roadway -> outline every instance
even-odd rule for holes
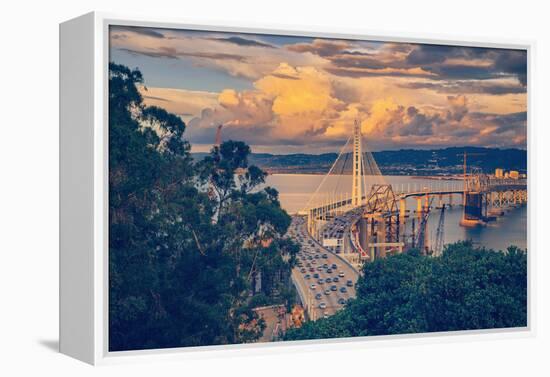
[[[346,212],[345,213],[334,217],[330,222],[326,223],[322,230],[323,239],[342,239],[342,243],[340,246],[332,247],[328,247],[328,250],[337,254],[357,252],[354,247],[351,241],[352,236],[351,233],[351,227],[361,216],[364,210],[364,207],[358,207]]]
[[[341,258],[316,242],[308,233],[304,217],[294,216],[288,231],[287,236],[291,238],[301,246],[301,250],[298,256],[298,264],[292,271],[293,280],[305,307],[311,319],[317,319],[332,315],[338,310],[344,307],[346,301],[355,296],[355,284],[359,275],[355,269]],[[336,277],[337,282],[333,281]]]

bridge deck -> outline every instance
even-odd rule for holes
[[[311,237],[307,231],[303,217],[294,215],[291,226],[287,235],[301,244],[301,254],[305,260],[299,259],[299,261],[303,263],[304,267],[295,267],[292,272],[292,280],[297,290],[301,300],[310,317],[314,319],[322,318],[325,314],[330,316],[343,307],[337,300],[342,299],[347,300],[355,296],[355,288],[346,286],[347,280],[352,280],[354,285],[359,276],[358,271],[346,261],[322,246],[315,240]],[[328,283],[319,284],[317,279],[333,278],[340,275],[338,274],[343,271],[344,277],[340,277],[337,283]],[[322,267],[325,263],[329,266],[336,264],[338,267],[329,274],[326,269]],[[332,291],[327,295],[324,290],[329,289],[333,285],[337,286],[337,291]],[[325,303],[326,309],[320,309],[319,305]],[[339,291],[344,285],[346,288],[346,292]],[[319,292],[321,295],[321,299],[314,298]],[[319,278],[312,277],[315,273],[319,274]],[[301,272],[301,268],[305,268],[307,272]],[[315,284],[315,289],[311,289],[311,284]],[[327,255],[327,259],[322,257],[323,253]],[[306,279],[306,275],[310,275],[310,279]],[[308,262],[311,267],[306,267]],[[309,271],[312,267],[315,271]],[[320,266],[322,270],[317,270]],[[319,257],[315,258],[316,253]]]
[[[464,188],[455,189],[434,189],[405,192],[396,192],[394,193],[397,200],[420,196],[431,195],[447,195],[464,194]],[[352,205],[352,198],[347,198],[345,199],[338,200],[315,207],[309,208],[308,212],[317,213],[323,211],[337,209]],[[480,191],[487,192],[494,192],[518,190],[525,190],[527,187],[526,183],[520,183],[516,184],[506,183],[507,184],[491,185]],[[367,196],[363,196],[362,199],[367,200]],[[478,190],[469,190],[473,192]]]

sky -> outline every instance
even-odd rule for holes
[[[140,70],[145,78],[141,90],[146,105],[161,107],[180,116],[187,123],[186,136],[195,152],[209,151],[214,141],[216,127],[223,123],[222,140],[242,140],[251,145],[253,152],[281,154],[337,152],[351,134],[355,120],[360,122],[366,145],[373,151],[407,148],[428,149],[455,146],[511,147],[526,149],[527,129],[527,56],[524,50],[497,49],[455,46],[297,37],[116,26],[110,26],[110,61]]]

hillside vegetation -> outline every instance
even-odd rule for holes
[[[357,283],[357,296],[345,308],[329,318],[307,323],[302,328],[289,330],[284,336],[284,340],[315,339],[360,336],[436,332],[461,330],[523,327],[527,325],[527,253],[512,246],[505,253],[474,247],[470,242],[459,242],[446,247],[442,257],[421,256],[415,249],[407,253],[378,260],[364,265],[364,275]]]

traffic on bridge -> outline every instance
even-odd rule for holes
[[[360,126],[356,121],[353,131],[334,163],[310,198],[304,209],[294,216],[287,235],[301,246],[297,265],[292,272],[292,278],[302,304],[310,320],[314,320],[332,315],[355,296],[355,285],[363,264],[413,248],[426,255],[439,256],[443,250],[445,208],[453,205],[453,196],[461,196],[457,203],[464,208],[460,225],[466,227],[483,225],[504,213],[501,207],[521,205],[527,202],[527,185],[524,179],[504,179],[468,171],[466,163],[467,155],[463,155],[464,173],[461,179],[443,183],[435,181],[428,186],[388,184],[380,171],[374,158],[363,143]],[[440,211],[439,223],[433,245],[427,230],[428,218],[434,209]],[[351,175],[351,194],[346,193],[346,181]],[[408,209],[407,201],[416,201],[415,210]],[[447,204],[443,200],[443,196],[448,197]]]
[[[349,263],[318,243],[315,239],[310,236],[306,228],[306,219],[302,216],[294,216],[287,235],[300,244],[301,250],[298,256],[298,263],[292,273],[292,279],[296,287],[301,300],[311,320],[326,317],[331,315],[341,308],[345,306],[349,299],[355,297],[355,286],[359,273]]]

